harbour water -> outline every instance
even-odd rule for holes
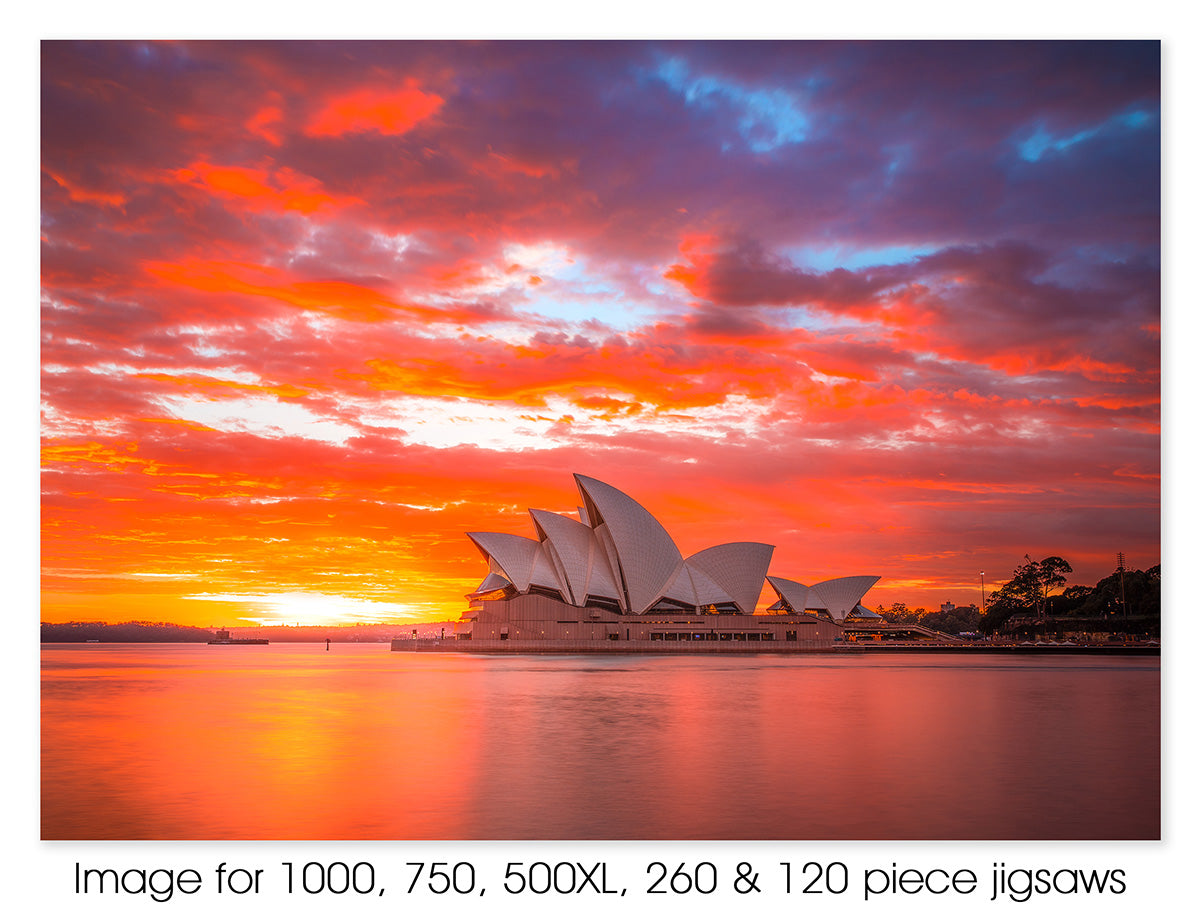
[[[1160,836],[1160,665],[1157,657],[1001,656],[567,656],[507,657],[391,653],[387,644],[224,646],[168,644],[50,644],[42,646],[42,835],[44,839],[297,839],[330,840],[407,839],[1151,839]]]

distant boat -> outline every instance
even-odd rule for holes
[[[269,640],[264,638],[231,638],[228,629],[217,630],[216,638],[207,642],[208,645],[265,645],[269,644]]]

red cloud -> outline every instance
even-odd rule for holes
[[[418,89],[412,81],[401,89],[386,90],[373,87],[364,87],[330,99],[311,119],[305,130],[309,136],[333,137],[356,132],[375,131],[387,135],[399,135],[405,133],[434,114],[442,107],[444,100],[438,95]]]
[[[246,123],[246,128],[252,133],[263,138],[276,147],[283,143],[281,132],[276,128],[283,119],[282,109],[277,105],[268,105],[259,109]]]
[[[307,311],[320,312],[348,321],[359,322],[379,322],[388,319],[408,319],[423,323],[476,323],[502,317],[503,311],[464,305],[433,306],[401,301],[362,284],[340,279],[297,279],[279,268],[243,263],[189,259],[179,263],[149,262],[143,266],[147,274],[169,285],[216,295],[223,304],[230,294],[266,299]]]
[[[119,209],[124,207],[129,197],[123,191],[108,191],[84,187],[80,183],[71,180],[58,173],[46,170],[46,174],[67,192],[70,199],[75,202],[91,204],[98,204]]]
[[[361,204],[361,199],[347,196],[337,197],[325,191],[320,181],[287,168],[269,169],[232,166],[218,166],[205,162],[194,162],[189,168],[177,170],[173,175],[178,181],[211,191],[222,197],[235,200],[251,208],[309,213],[328,207]]]

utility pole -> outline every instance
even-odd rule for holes
[[[1121,601],[1123,617],[1128,615],[1125,596],[1124,583],[1125,560],[1123,552],[1118,552],[1118,570],[1120,577]]]

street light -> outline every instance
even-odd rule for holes
[[[980,571],[981,589],[981,599],[980,612],[981,614],[985,613],[985,605],[984,582],[984,572]]]

